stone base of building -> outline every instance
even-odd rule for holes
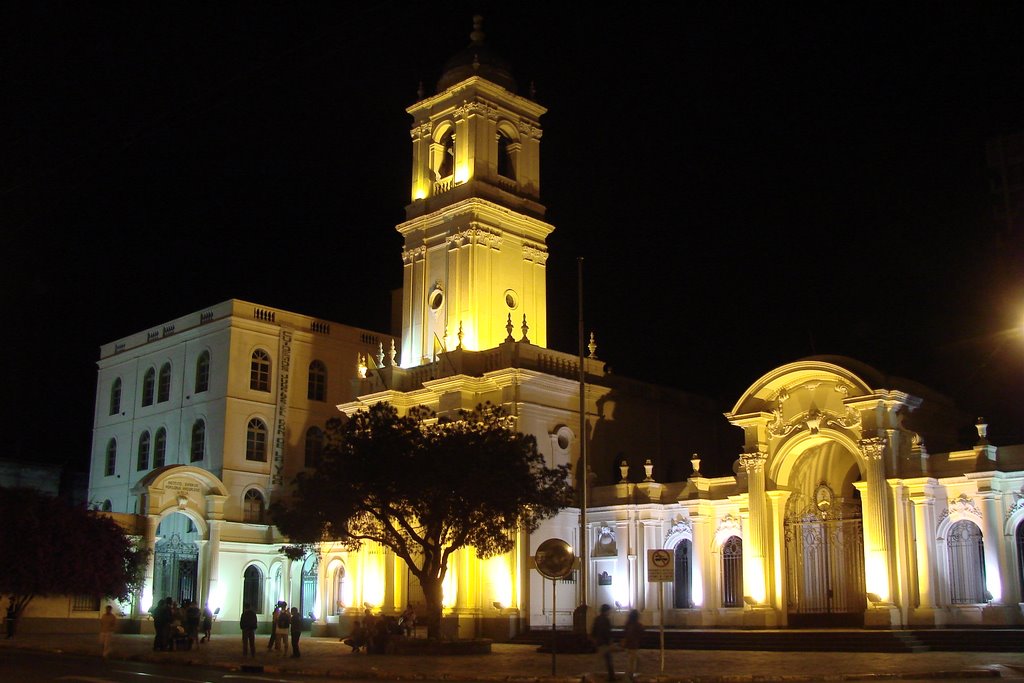
[[[891,603],[874,603],[864,612],[864,628],[877,628],[882,629],[899,628],[903,625],[899,607]]]

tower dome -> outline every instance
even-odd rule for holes
[[[437,91],[441,92],[461,81],[472,76],[479,76],[505,88],[511,92],[516,92],[516,83],[509,64],[484,42],[484,34],[482,30],[482,16],[477,15],[473,17],[473,30],[470,35],[471,42],[447,61],[437,85]]]

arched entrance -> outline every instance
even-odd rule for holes
[[[816,626],[861,626],[866,605],[865,590],[863,535],[860,498],[852,483],[859,478],[859,470],[853,456],[838,442],[825,442],[809,448],[800,456],[790,478],[793,491],[788,501],[784,523],[786,562],[788,623],[793,627]]]
[[[187,515],[175,513],[161,521],[157,531],[159,539],[154,549],[154,600],[171,596],[178,604],[182,604],[185,600],[194,601],[198,599],[198,541],[200,536],[193,522]]]

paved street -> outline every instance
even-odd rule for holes
[[[585,674],[599,671],[596,655],[557,655],[557,678],[551,678],[551,655],[536,652],[535,646],[495,644],[491,655],[434,657],[351,654],[348,647],[332,638],[302,638],[300,659],[285,658],[266,649],[266,635],[259,639],[256,659],[242,660],[240,636],[216,636],[197,650],[178,652],[153,652],[151,635],[116,635],[113,658],[160,663],[184,663],[236,670],[244,664],[262,665],[266,673],[295,673],[351,679],[402,679],[480,681],[563,680],[579,681]],[[873,653],[817,653],[667,650],[663,675],[659,670],[660,654],[657,650],[642,650],[641,655],[641,680],[714,682],[843,680],[905,678],[923,679],[1024,678],[1024,653],[969,653],[931,652],[911,654]],[[0,648],[21,648],[100,656],[98,636],[90,634],[43,635],[27,634],[0,641]],[[620,673],[625,665],[625,653],[619,653],[615,662]]]

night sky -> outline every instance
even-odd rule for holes
[[[849,4],[829,3],[624,3],[610,10],[583,3],[301,3],[22,3],[1,9],[0,218],[5,244],[2,274],[7,448],[2,457],[86,465],[89,453],[99,345],[232,297],[382,331],[388,330],[390,291],[401,286],[399,223],[410,194],[410,106],[420,83],[431,94],[445,60],[467,44],[473,12],[483,13],[487,41],[512,63],[522,93],[544,104],[541,194],[556,230],[549,239],[549,347],[576,351],[576,258],[584,256],[586,325],[613,371],[710,396],[726,411],[752,382],[776,366],[815,354],[844,354],[947,393],[970,415],[986,415],[995,444],[1024,442],[1024,236],[993,221],[985,140],[1024,128],[1024,3]]]

